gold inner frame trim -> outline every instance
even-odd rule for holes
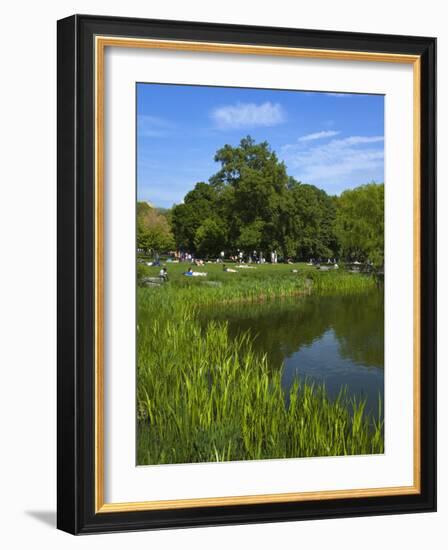
[[[214,506],[308,501],[418,494],[421,490],[421,458],[420,454],[421,436],[420,414],[421,398],[420,375],[420,313],[421,309],[420,284],[421,269],[420,260],[421,233],[420,194],[421,179],[420,175],[421,157],[420,129],[421,123],[421,62],[419,56],[398,54],[262,46],[235,44],[96,36],[94,45],[95,65],[95,358],[95,513],[102,513],[188,508]],[[104,502],[104,56],[106,47],[142,48],[151,49],[291,57],[336,60],[404,63],[413,65],[413,250],[414,257],[413,274],[413,287],[414,313],[413,336],[413,485],[409,486],[303,492],[152,501],[109,503]]]

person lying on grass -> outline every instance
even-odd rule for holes
[[[200,276],[204,277],[208,275],[207,274],[206,272],[196,272],[192,270],[192,268],[191,266],[188,270],[182,274],[186,276],[196,277]]]

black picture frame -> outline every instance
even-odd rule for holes
[[[58,21],[58,128],[58,272],[58,382],[57,416],[58,420],[57,527],[73,534],[199,526],[222,525],[436,511],[436,150],[436,38],[218,24],[77,15]],[[421,241],[421,307],[420,324],[421,346],[421,409],[420,424],[421,490],[419,494],[238,505],[99,513],[95,512],[95,469],[94,312],[95,306],[94,263],[95,259],[94,114],[94,38],[98,35],[286,47],[364,52],[377,52],[421,56],[421,187],[420,191]]]

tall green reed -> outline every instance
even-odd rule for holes
[[[375,422],[364,414],[365,402],[349,399],[343,390],[335,401],[330,400],[324,387],[297,380],[286,395],[281,385],[282,371],[269,369],[267,359],[255,353],[248,334],[230,339],[226,323],[211,322],[203,330],[196,318],[197,308],[204,304],[229,300],[235,292],[228,293],[229,287],[207,287],[197,284],[182,288],[166,286],[154,289],[139,289],[137,406],[138,424],[138,464],[149,464],[216,461],[380,453],[384,451],[382,421]],[[239,288],[238,296],[259,301],[261,287],[259,282]],[[286,295],[306,290],[305,280],[297,279],[279,289]],[[329,290],[330,284],[319,274],[316,280],[324,292]],[[263,285],[264,296],[278,296],[274,287]]]

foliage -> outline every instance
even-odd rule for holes
[[[377,287],[373,277],[365,275],[348,273],[343,270],[321,272],[312,267],[301,264],[268,264],[258,265],[253,269],[236,269],[236,266],[227,262],[226,266],[235,268],[236,273],[224,272],[221,264],[207,264],[203,267],[195,267],[195,270],[207,272],[207,277],[187,277],[183,275],[188,264],[182,263],[168,263],[164,264],[167,269],[170,283],[156,291],[168,304],[174,295],[178,299],[197,305],[251,301],[256,302],[278,297],[293,296],[310,293],[357,293],[362,293]],[[150,267],[144,266],[146,276],[157,277],[161,267]]]
[[[177,247],[182,250],[193,252],[197,250],[195,242],[196,234],[198,230],[206,219],[212,219],[219,218],[217,203],[218,196],[215,189],[207,183],[198,182],[193,190],[186,194],[183,204],[176,205],[173,209],[171,215],[172,225]]]
[[[138,284],[142,284],[143,279],[147,277],[151,274],[151,270],[145,265],[141,263],[137,263],[136,268],[137,282]]]
[[[365,185],[344,193],[339,197],[333,197],[317,187],[299,182],[287,174],[285,166],[266,142],[256,143],[249,135],[236,147],[227,144],[216,152],[215,159],[222,167],[207,182],[200,182],[186,195],[183,203],[173,207],[170,217],[177,248],[205,257],[217,257],[221,250],[234,255],[238,249],[248,255],[262,252],[266,258],[274,249],[280,258],[301,259],[339,257],[341,253],[348,260],[370,260],[378,265],[383,262],[384,230],[384,186],[373,184]]]
[[[282,369],[271,369],[265,357],[255,353],[248,335],[230,338],[226,322],[211,321],[204,329],[198,319],[198,308],[202,305],[235,301],[235,290],[240,289],[236,299],[254,301],[307,292],[310,270],[302,267],[300,275],[292,273],[281,266],[262,266],[263,269],[230,275],[216,269],[214,280],[223,284],[209,286],[208,282],[172,276],[168,284],[155,288],[138,290],[138,368],[137,399],[138,431],[138,464],[148,464],[235,460],[380,453],[384,451],[382,421],[376,422],[364,413],[365,401],[349,399],[343,390],[337,400],[330,400],[323,386],[310,385],[305,381],[297,381],[286,395],[281,386]],[[344,288],[349,280],[366,288],[373,280],[369,277],[335,272],[316,273],[312,288],[321,289],[337,288],[339,280]],[[182,265],[175,265],[175,271],[181,270]]]
[[[137,400],[138,432],[138,464],[149,464],[380,453],[384,452],[383,425],[364,414],[365,402],[348,398],[343,390],[337,400],[330,400],[324,387],[298,380],[287,393],[282,388],[282,369],[272,369],[266,356],[257,354],[248,335],[230,337],[226,321],[211,321],[204,327],[199,320],[199,308],[219,305],[259,303],[307,294],[355,293],[360,296],[377,285],[373,277],[337,270],[323,271],[301,264],[257,265],[225,272],[221,264],[209,263],[194,270],[207,271],[207,277],[184,277],[185,263],[167,263],[168,282],[144,287],[144,277],[156,277],[160,268],[139,264],[137,270],[139,284],[137,337],[138,355]],[[372,184],[344,192],[340,197],[332,197],[316,187],[299,182],[287,174],[285,166],[266,142],[256,143],[249,135],[236,146],[226,145],[216,152],[215,159],[221,167],[207,182],[198,182],[181,203],[162,213],[145,203],[137,203],[137,245],[146,253],[160,254],[176,248],[206,258],[217,258],[223,249],[227,257],[240,249],[247,255],[262,252],[265,257],[275,250],[280,258],[299,259],[337,257],[341,254],[348,260],[383,262],[384,233],[384,186]],[[361,319],[360,334],[353,332],[352,338],[363,337]]]
[[[347,260],[370,261],[376,265],[383,265],[384,261],[384,185],[372,183],[352,189],[344,191],[337,200],[337,216],[336,231],[340,242],[343,255]]]
[[[254,250],[260,250],[262,247],[264,227],[265,225],[263,221],[259,219],[255,219],[252,223],[249,223],[242,227],[239,233],[236,243],[238,247],[250,253]]]
[[[161,252],[165,252],[173,249],[175,245],[169,221],[166,215],[160,213],[154,208],[147,203],[143,202],[137,202],[137,247],[145,252],[145,254],[151,253],[155,255]]]
[[[206,257],[217,256],[217,252],[224,248],[226,243],[226,231],[222,221],[218,219],[210,218],[206,218],[196,230],[194,238],[194,245],[199,254]]]
[[[287,229],[288,246],[291,251],[290,256],[304,258],[332,257],[337,255],[338,247],[334,233],[334,224],[336,216],[336,209],[334,200],[323,191],[311,185],[296,183],[290,187],[290,200],[287,212],[289,225]]]

